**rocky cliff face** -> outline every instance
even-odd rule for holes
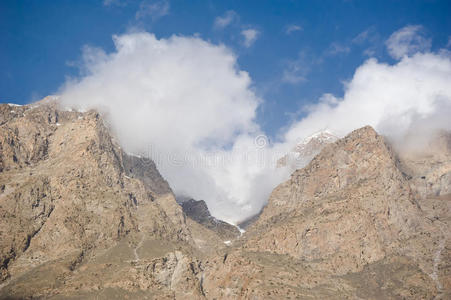
[[[449,262],[451,258],[449,236],[450,197],[442,195],[438,198],[418,197],[412,177],[405,174],[402,167],[404,163],[389,144],[369,126],[355,131],[344,138],[326,146],[305,168],[295,171],[289,180],[276,188],[259,218],[248,230],[245,237],[222,259],[217,259],[205,272],[204,284],[208,298],[280,298],[291,297],[331,299],[340,298],[386,299],[409,298],[419,299],[434,298],[444,299],[450,296],[451,282]],[[448,186],[439,179],[450,175],[445,171],[432,185]],[[424,164],[436,164],[426,159]]]
[[[192,201],[184,205],[185,214],[175,200],[168,183],[160,176],[152,160],[126,154],[116,142],[99,114],[93,111],[82,112],[60,110],[50,97],[41,103],[24,106],[0,105],[0,299],[47,298],[53,299],[72,298],[105,299],[117,298],[236,299],[279,299],[283,298],[354,299],[447,299],[451,297],[450,195],[450,137],[447,131],[437,137],[426,151],[411,153],[395,151],[386,140],[369,127],[357,130],[342,139],[321,145],[321,150],[307,166],[294,172],[289,180],[274,190],[266,206],[244,235],[231,238],[231,245],[225,245],[221,229],[210,228],[211,218],[204,202]]]
[[[244,247],[249,250],[286,254],[303,261],[314,269],[339,275],[361,272],[368,266],[383,260],[403,257],[413,265],[419,264],[422,274],[429,275],[422,284],[427,289],[428,280],[440,289],[450,279],[446,262],[450,259],[449,252],[440,251],[445,247],[449,248],[448,231],[442,231],[443,225],[436,221],[428,219],[411,187],[412,183],[400,169],[400,160],[383,138],[370,127],[365,127],[328,146],[304,168],[294,172],[290,180],[277,187],[272,194],[266,207],[258,220],[249,231],[249,239]]]
[[[206,204],[204,200],[199,200],[189,199],[181,203],[182,208],[187,217],[211,230],[217,234],[224,241],[228,241],[232,240],[236,238],[241,234],[237,227],[215,218],[211,215]]]
[[[178,205],[166,181],[161,177],[152,161],[131,156],[121,150],[110,134],[99,114],[93,111],[82,113],[62,110],[49,98],[40,103],[24,106],[0,105],[0,167],[0,262],[1,280],[19,284],[21,276],[27,276],[38,268],[51,265],[54,270],[60,268],[62,281],[66,272],[76,270],[81,263],[91,260],[103,251],[110,249],[126,239],[128,248],[132,249],[149,240],[161,240],[182,244],[189,244],[193,242],[182,211]],[[43,276],[51,276],[43,271]]]

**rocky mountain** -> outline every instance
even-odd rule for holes
[[[88,279],[93,268],[98,272],[105,274],[119,271],[127,273],[130,269],[137,270],[128,261],[137,264],[143,259],[153,259],[154,254],[143,255],[140,250],[142,246],[156,243],[169,260],[161,265],[184,260],[186,272],[193,272],[188,265],[192,262],[174,250],[194,244],[183,213],[176,201],[166,181],[161,177],[152,161],[131,156],[123,151],[111,135],[99,114],[93,111],[83,113],[58,109],[56,103],[49,97],[40,103],[24,106],[13,106],[5,104],[0,105],[0,166],[0,267],[3,284],[0,294],[4,297],[50,296],[59,293],[77,294],[79,290],[83,291],[83,280]],[[151,275],[170,282],[174,271],[166,268],[159,276],[154,271]],[[121,280],[118,284],[115,278],[104,279],[112,289],[125,283]],[[104,257],[116,256],[118,250],[117,258],[123,263],[110,268],[111,262]],[[177,289],[173,280],[168,293]],[[76,276],[83,277],[77,282]],[[80,270],[82,264],[86,272]],[[170,283],[164,282],[163,287]]]
[[[199,200],[189,199],[181,203],[182,208],[187,217],[200,224],[213,231],[222,239],[227,242],[236,238],[241,234],[237,227],[223,221],[217,219],[212,216],[211,215],[206,204],[204,200]]]
[[[316,133],[306,138],[299,143],[288,153],[282,157],[277,161],[277,167],[290,167],[294,169],[302,168],[312,160],[314,156],[318,154],[326,145],[334,142],[338,140],[339,138],[331,132],[327,130],[323,130]]]
[[[450,267],[451,249],[449,224],[451,199],[450,195],[420,197],[412,187],[415,183],[414,177],[405,174],[402,167],[405,163],[384,138],[380,136],[370,127],[364,127],[325,147],[305,168],[295,171],[287,182],[281,184],[274,190],[267,205],[255,223],[249,227],[243,239],[221,259],[217,259],[205,268],[204,285],[207,298],[303,298],[334,299],[338,298],[361,299],[446,299],[450,297],[451,284]],[[443,189],[451,184],[447,179],[450,171],[445,167],[451,157],[443,153],[442,166],[434,166],[438,175],[429,179],[434,185],[441,185]],[[424,164],[435,165],[436,161],[423,160]],[[223,268],[215,268],[222,260]]]
[[[274,190],[262,212],[253,219],[245,234],[239,236],[234,227],[211,217],[204,201],[191,200],[179,206],[168,183],[162,178],[153,161],[125,153],[100,115],[96,111],[78,112],[59,108],[55,99],[48,98],[41,102],[24,106],[0,105],[0,299],[122,299],[126,298],[159,299],[276,299],[287,298],[322,299],[449,299],[451,295],[451,246],[450,240],[451,202],[451,137],[448,130],[438,134],[425,149],[411,152],[392,147],[390,142],[369,127],[358,129],[342,139],[328,138],[310,139],[299,152],[314,157],[305,167],[296,170],[288,181],[281,184]],[[232,242],[224,245],[225,236]]]
[[[273,192],[259,219],[248,232],[249,236],[244,247],[252,251],[278,253],[303,261],[305,266],[335,276],[364,272],[373,265],[382,262],[401,263],[411,266],[418,266],[418,270],[404,278],[413,286],[397,286],[398,291],[391,297],[414,296],[421,294],[427,298],[435,292],[449,291],[450,276],[449,274],[450,248],[447,218],[441,219],[437,216],[432,220],[426,216],[432,213],[422,209],[421,202],[429,202],[429,198],[416,198],[411,186],[412,177],[406,176],[400,168],[401,162],[388,143],[369,126],[355,131],[344,138],[327,146],[305,168],[294,171],[290,180],[278,186]],[[450,169],[441,169],[444,177],[449,176]],[[446,203],[449,207],[449,199],[443,199]],[[449,186],[451,182],[447,181],[444,185]]]

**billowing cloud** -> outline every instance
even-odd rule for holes
[[[242,30],[241,33],[244,39],[243,43],[245,47],[249,47],[252,46],[257,39],[259,35],[260,34],[258,30],[250,28],[248,29]]]
[[[403,56],[401,60],[393,65],[379,62],[373,58],[368,60],[357,69],[352,79],[346,84],[344,96],[340,98],[326,93],[316,105],[311,106],[306,117],[299,121],[294,123],[285,135],[285,143],[292,144],[301,137],[305,137],[313,131],[327,128],[340,135],[344,135],[357,128],[367,125],[373,126],[376,130],[392,139],[395,143],[401,141],[407,134],[413,130],[419,135],[418,124],[428,124],[422,127],[422,132],[425,137],[437,128],[451,129],[451,84],[451,58],[442,52],[438,53],[419,53],[408,56]]]
[[[237,221],[258,211],[273,188],[280,181],[280,174],[265,172],[267,168],[272,168],[261,154],[267,144],[265,140],[254,141],[261,132],[254,119],[260,100],[253,91],[249,74],[237,68],[235,55],[226,47],[209,43],[199,38],[174,36],[167,39],[158,39],[150,33],[134,33],[114,37],[116,51],[108,54],[98,49],[84,47],[83,77],[78,80],[69,81],[62,90],[62,101],[66,105],[81,109],[96,108],[103,112],[116,133],[123,148],[128,152],[152,157],[176,194],[205,200],[215,216],[230,221]],[[266,181],[265,187],[258,185]]]
[[[232,23],[238,16],[236,12],[232,10],[228,10],[230,11],[226,11],[223,16],[220,16],[216,17],[214,23],[214,27],[218,29],[222,29],[226,27]]]
[[[95,108],[103,112],[126,152],[147,155],[154,159],[159,169],[177,194],[205,200],[214,215],[227,221],[236,222],[257,212],[265,204],[272,189],[289,175],[290,170],[274,168],[275,162],[301,139],[313,133],[326,128],[342,136],[359,127],[370,125],[396,142],[402,141],[408,133],[414,131],[417,136],[426,136],[437,128],[450,129],[451,99],[451,60],[449,51],[430,52],[420,47],[416,53],[410,47],[407,55],[400,55],[396,63],[388,64],[370,58],[357,68],[351,80],[345,85],[343,98],[325,93],[316,103],[306,108],[306,115],[292,124],[277,143],[270,143],[254,119],[261,101],[254,92],[249,74],[238,68],[235,55],[225,46],[212,44],[196,37],[173,36],[166,39],[158,39],[150,33],[133,33],[114,37],[116,50],[109,54],[99,49],[84,47],[82,78],[68,81],[61,91],[63,104],[83,109]]]
[[[400,59],[404,56],[408,56],[418,52],[425,52],[429,50],[431,46],[431,39],[426,38],[423,33],[424,30],[422,26],[418,25],[412,25],[404,27],[393,33],[387,41],[386,40],[386,45],[389,53],[392,57],[396,59]]]

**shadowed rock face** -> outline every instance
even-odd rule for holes
[[[211,215],[206,204],[204,200],[198,200],[190,199],[181,203],[182,208],[185,214],[190,218],[198,223],[215,232],[221,238],[225,241],[230,240],[237,238],[240,234],[239,230],[234,226],[223,221],[217,219],[212,216]]]
[[[157,169],[154,162],[148,158],[131,155],[125,155],[122,160],[125,172],[127,176],[141,180],[144,184],[148,190],[154,192],[155,194],[162,195],[172,193],[172,191],[167,181],[162,178]]]
[[[237,224],[238,227],[242,229],[246,230],[253,224],[258,221],[259,218],[263,210],[263,208],[260,212],[244,220]]]
[[[50,98],[42,103],[25,106],[0,105],[0,299],[48,298],[53,299],[79,298],[96,299],[128,298],[159,299],[164,298],[187,299],[280,299],[284,298],[325,299],[347,298],[352,299],[447,299],[451,297],[450,261],[451,257],[450,232],[451,208],[448,133],[440,136],[425,153],[395,152],[386,140],[369,127],[362,128],[335,142],[322,145],[322,151],[304,168],[296,170],[288,181],[281,184],[273,191],[267,205],[242,237],[234,226],[214,219],[210,214],[204,201],[189,200],[178,206],[167,182],[162,178],[152,161],[125,153],[111,135],[99,114],[93,111],[83,113],[60,110]],[[224,240],[231,240],[231,245],[224,245]]]

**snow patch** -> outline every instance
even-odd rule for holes
[[[303,140],[302,144],[305,144],[309,142],[313,139],[317,139],[321,141],[330,141],[339,139],[339,137],[329,130],[327,129],[325,129],[317,132],[307,137]]]

